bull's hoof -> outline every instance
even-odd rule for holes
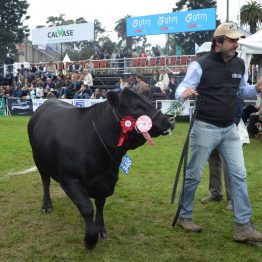
[[[84,243],[86,248],[92,250],[90,249],[94,249],[98,241],[98,234],[94,235],[86,235],[84,239]]]
[[[44,208],[43,206],[41,210],[42,210],[42,213],[46,213],[45,214],[53,212],[52,211],[52,207]]]
[[[107,232],[100,232],[99,235],[100,238],[103,239],[107,239],[108,237]]]

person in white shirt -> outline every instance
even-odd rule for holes
[[[84,84],[91,88],[93,85],[93,78],[91,74],[88,69],[84,69],[83,71],[84,75]]]

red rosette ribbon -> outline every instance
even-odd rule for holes
[[[132,116],[126,116],[121,119],[120,124],[122,131],[121,129],[121,133],[118,144],[117,146],[119,147],[123,145],[124,141],[127,140],[127,133],[128,133],[134,130],[136,121],[135,120]]]

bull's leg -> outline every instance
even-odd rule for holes
[[[93,218],[94,214],[93,206],[91,201],[86,190],[79,182],[74,182],[76,183],[65,185],[61,184],[61,186],[65,192],[70,198],[76,206],[77,206],[85,221],[86,226],[85,233],[84,243],[87,248],[94,248],[98,241],[98,232]]]
[[[96,225],[98,230],[99,236],[104,239],[108,238],[107,237],[107,233],[104,224],[103,212],[105,203],[106,202],[106,198],[95,198],[96,211],[95,222]]]
[[[44,213],[48,213],[52,211],[52,204],[50,196],[50,178],[49,176],[41,175],[42,182],[43,186],[44,196],[43,194],[43,199],[42,210]]]

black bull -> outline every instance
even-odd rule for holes
[[[107,101],[96,104],[88,108],[77,108],[71,105],[55,99],[49,100],[36,110],[29,122],[28,127],[29,138],[33,153],[34,160],[41,176],[44,190],[43,203],[42,209],[45,213],[51,210],[52,206],[49,189],[51,177],[57,181],[68,196],[78,208],[84,219],[86,225],[84,242],[87,247],[94,247],[98,240],[98,236],[106,238],[106,230],[104,225],[103,212],[104,205],[107,197],[113,194],[116,183],[118,179],[119,168],[122,158],[129,149],[134,149],[144,144],[146,141],[142,134],[134,130],[129,133],[121,146],[118,146],[119,139],[121,134],[121,128],[120,123],[121,117],[132,116],[135,120],[142,115],[146,115],[152,118],[153,125],[149,133],[153,137],[167,134],[169,130],[173,128],[172,122],[164,115],[155,109],[153,105],[145,98],[125,88],[119,95],[113,92],[108,92]],[[90,198],[94,198],[96,209],[95,219],[93,219],[94,211]]]

